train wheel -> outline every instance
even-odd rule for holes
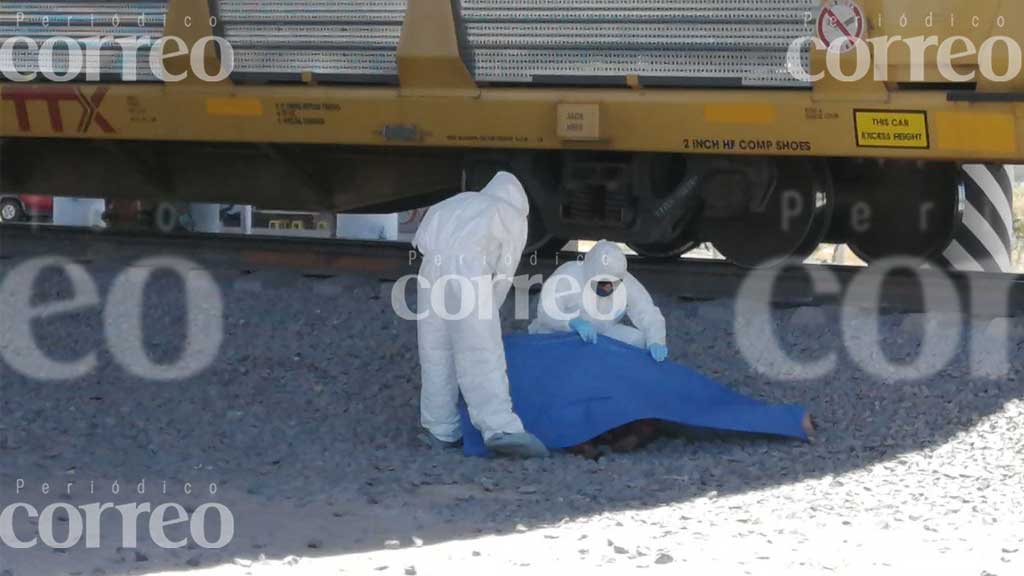
[[[531,238],[528,238],[527,244],[524,250],[524,255],[536,254],[540,258],[552,257],[561,250],[569,242],[564,238],[559,238],[548,235],[548,239],[539,243],[531,242]]]
[[[962,218],[964,196],[955,164],[889,162],[884,164],[860,163],[846,166],[852,177],[846,180],[841,173],[837,176],[842,191],[839,215],[834,221],[835,231],[864,262],[895,256],[936,260],[951,242]]]
[[[867,262],[894,256],[922,258],[940,267],[957,270],[996,272],[1010,272],[1013,241],[1012,179],[1005,165],[977,165],[888,163],[874,168],[863,167],[867,175],[859,178],[855,185],[842,184],[847,199],[836,222],[839,234],[844,237],[854,253]]]
[[[950,268],[960,270],[1008,273],[1012,271],[1012,253],[1015,237],[1013,222],[1013,180],[1007,166],[995,164],[966,164],[960,167],[959,187],[964,200],[962,221],[956,229],[950,242],[937,261]]]
[[[642,257],[654,260],[669,260],[678,258],[696,248],[701,243],[688,237],[674,242],[662,244],[641,244],[627,243],[628,247]]]
[[[531,212],[529,217],[527,242],[523,252],[526,254],[536,253],[541,256],[548,256],[553,254],[565,245],[566,241],[555,239],[552,234],[548,232],[541,216],[535,213],[539,211],[533,205],[531,200]]]
[[[725,258],[736,265],[749,268],[773,267],[789,260],[803,260],[813,252],[824,238],[830,225],[835,206],[834,195],[828,168],[824,161],[804,159],[779,159],[776,164],[777,174],[774,188],[761,206],[751,210],[742,218],[729,220],[708,229],[708,238]]]
[[[465,170],[466,188],[470,190],[481,190],[500,171],[506,171],[516,176],[522,184],[530,200],[530,212],[528,226],[528,236],[524,254],[536,253],[542,256],[553,255],[567,242],[556,239],[546,226],[538,200],[543,195],[554,189],[554,183],[549,171],[538,165],[535,158],[528,156],[518,156],[510,157],[488,154],[482,154],[471,159],[467,162]]]

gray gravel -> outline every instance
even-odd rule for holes
[[[392,313],[386,286],[361,278],[323,279],[269,275],[245,279],[232,272],[217,272],[225,300],[225,339],[214,364],[194,378],[174,383],[142,381],[124,371],[106,350],[99,307],[36,321],[36,335],[47,354],[67,360],[97,349],[98,369],[75,382],[40,382],[2,366],[0,385],[0,503],[175,501],[192,508],[211,499],[229,504],[236,517],[237,538],[224,550],[161,550],[142,538],[138,551],[119,549],[119,534],[105,532],[101,549],[12,551],[0,546],[0,574],[135,574],[208,569],[213,573],[339,573],[428,574],[477,569],[495,573],[532,568],[680,570],[705,567],[721,573],[903,572],[932,564],[942,574],[1020,574],[1024,563],[1024,443],[1022,437],[1024,324],[1010,321],[1012,374],[998,379],[971,378],[967,345],[961,344],[952,364],[924,382],[886,382],[861,371],[843,351],[834,309],[773,310],[771,319],[793,357],[813,359],[838,350],[840,364],[834,374],[808,382],[765,379],[741,358],[733,336],[732,302],[685,303],[655,294],[666,316],[672,357],[751,395],[777,402],[799,402],[810,408],[821,428],[813,444],[712,433],[691,433],[663,439],[639,453],[607,456],[597,463],[561,453],[545,461],[482,460],[426,448],[418,439],[418,374],[415,327]],[[146,291],[145,345],[154,360],[172,361],[182,348],[184,317],[179,279],[160,272]],[[884,316],[878,337],[890,359],[914,359],[927,318]],[[69,284],[57,274],[47,274],[37,285],[36,302],[65,298]],[[70,497],[39,494],[41,483],[62,485],[71,480],[79,488],[94,483],[100,496],[76,492]],[[151,488],[167,481],[169,494],[109,494],[110,482],[135,487],[144,477]],[[183,483],[218,486],[218,496],[181,494]],[[93,272],[104,296],[117,269],[97,266]],[[955,319],[970,330],[989,324]],[[14,494],[18,478],[25,480],[27,493]],[[508,321],[508,330],[525,329],[525,321]]]

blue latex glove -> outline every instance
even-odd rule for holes
[[[648,346],[648,350],[652,358],[657,362],[662,362],[666,360],[668,355],[668,348],[664,345],[655,343]]]
[[[577,333],[584,342],[595,344],[597,341],[597,332],[594,326],[588,321],[581,318],[575,318],[569,322],[569,326]]]

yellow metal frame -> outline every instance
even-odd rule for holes
[[[898,54],[890,58],[890,83],[867,81],[853,85],[824,79],[811,90],[724,90],[644,88],[634,80],[631,88],[477,87],[461,60],[450,0],[412,0],[398,51],[399,87],[281,86],[214,84],[193,81],[164,85],[118,84],[3,84],[0,88],[0,137],[11,137],[345,144],[349,145],[540,149],[579,149],[753,155],[835,156],[1024,162],[1024,102],[951,102],[945,90],[899,90],[899,81],[905,79],[907,59]],[[940,35],[963,34],[980,41],[997,32],[1024,42],[1024,4],[1016,0],[862,0],[869,17],[869,35],[931,33]],[[927,148],[893,148],[857,145],[856,111],[926,115]],[[172,22],[192,14],[192,22],[209,22],[209,11],[204,0],[172,0],[167,33],[180,35],[190,43],[211,31],[209,25],[184,28]],[[928,15],[959,23],[933,32],[922,24]],[[990,86],[981,82],[979,92],[1022,92],[1015,83]],[[218,67],[215,54],[206,53],[207,67]],[[957,67],[976,69],[976,62],[960,60]],[[997,13],[1009,24],[996,30]],[[821,57],[814,57],[812,69],[821,69]],[[64,121],[53,122],[53,105]],[[907,27],[899,26],[907,14]]]

